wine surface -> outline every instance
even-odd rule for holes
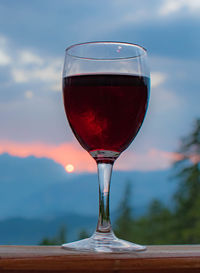
[[[135,137],[140,128],[144,118],[148,104],[149,78],[140,76],[117,74],[87,74],[85,75],[70,76],[63,79],[63,95],[66,114],[70,125],[76,137],[82,146],[89,152],[97,150],[105,150],[119,152],[119,153],[126,149]]]

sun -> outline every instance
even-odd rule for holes
[[[75,172],[74,171],[74,166],[72,164],[68,164],[65,166],[65,170],[69,173]]]

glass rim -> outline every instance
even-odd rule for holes
[[[106,61],[122,60],[135,59],[147,54],[147,49],[135,43],[124,42],[114,41],[93,41],[89,42],[77,43],[69,46],[65,49],[66,55],[79,59],[87,60]],[[93,44],[111,44],[122,45],[131,46],[137,48],[139,48],[141,51],[142,52],[137,54],[137,55],[125,57],[121,57],[105,58],[84,57],[75,54],[71,54],[69,53],[70,49],[81,46],[86,45],[91,45]]]

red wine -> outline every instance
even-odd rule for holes
[[[76,137],[82,146],[89,152],[98,150],[102,150],[120,152],[127,148],[136,135],[140,128],[146,112],[148,102],[149,78],[140,76],[116,74],[93,74],[89,75],[84,75],[70,76],[63,79],[63,93],[65,110],[71,127]]]

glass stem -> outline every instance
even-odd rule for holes
[[[111,232],[110,212],[109,209],[109,201],[110,185],[112,170],[113,164],[111,163],[102,163],[98,162],[97,167],[98,165],[98,171],[99,191],[99,215],[98,222],[96,230],[98,232],[104,233],[108,233]]]

